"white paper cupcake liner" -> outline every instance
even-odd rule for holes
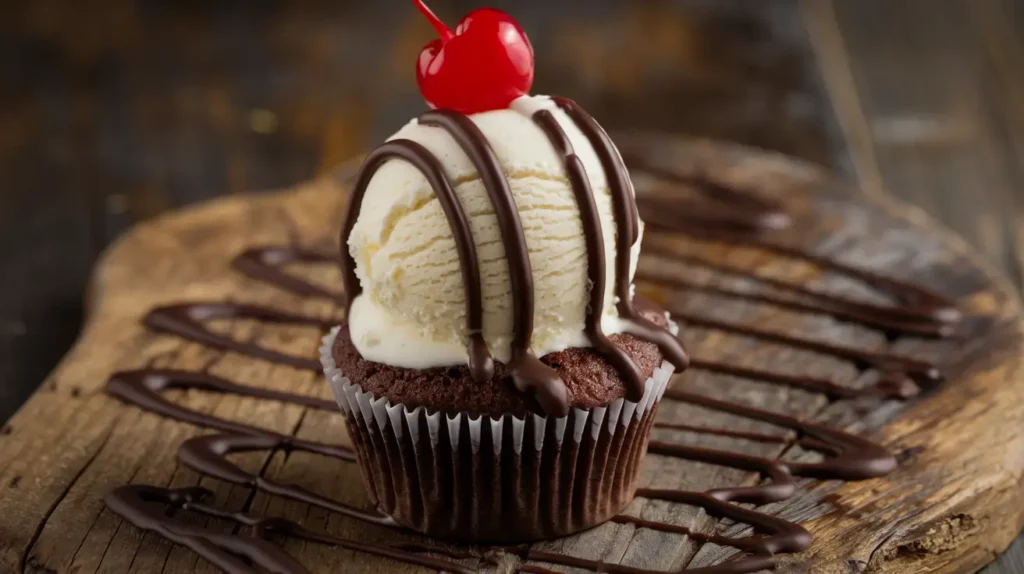
[[[378,508],[406,526],[431,535],[470,541],[513,542],[565,535],[598,524],[618,512],[632,499],[640,461],[644,456],[654,412],[675,370],[666,360],[647,381],[643,398],[636,402],[618,398],[606,407],[572,410],[568,416],[555,418],[532,414],[521,418],[510,414],[497,418],[427,411],[423,406],[412,408],[363,390],[336,367],[332,350],[339,327],[324,336],[320,354],[324,372],[345,415],[367,487]]]

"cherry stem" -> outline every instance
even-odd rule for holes
[[[419,10],[427,19],[437,32],[443,43],[445,43],[455,36],[454,34],[448,26],[427,7],[423,0],[413,0],[413,2]]]

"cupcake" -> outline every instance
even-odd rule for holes
[[[346,419],[367,489],[374,504],[400,524],[429,535],[469,542],[509,543],[562,536],[597,525],[619,512],[632,498],[657,405],[672,374],[685,368],[687,359],[666,313],[649,303],[633,300],[632,282],[642,234],[630,180],[616,148],[596,122],[571,100],[525,95],[528,83],[497,90],[507,97],[446,97],[443,90],[423,94],[435,109],[416,118],[367,156],[357,177],[342,230],[342,273],[348,308],[345,322],[325,337],[321,353],[324,370]],[[476,30],[512,20],[494,10],[471,13],[456,30],[474,25]],[[429,56],[456,46],[455,38],[423,50]],[[524,52],[521,45],[506,49],[509,59]],[[431,59],[421,55],[421,88],[426,67]]]

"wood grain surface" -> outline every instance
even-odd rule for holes
[[[13,0],[0,4],[0,273],[0,419],[7,418],[44,379],[78,334],[86,279],[103,247],[133,223],[195,201],[224,194],[277,188],[328,172],[341,161],[380,140],[422,107],[410,71],[411,56],[432,33],[413,13],[384,2],[308,0],[228,2],[110,0],[101,4],[63,0]],[[517,15],[538,48],[537,91],[572,95],[608,127],[682,131],[750,143],[800,156],[859,179],[867,194],[891,194],[915,203],[966,238],[1020,286],[1023,92],[1019,71],[1024,63],[1024,11],[1012,0],[782,0],[771,2],[676,0],[586,2],[488,1]],[[450,22],[480,4],[466,0],[432,0],[432,6]],[[1017,554],[998,560],[991,572],[1021,572],[1024,543],[1017,543]]]
[[[1021,489],[1024,405],[1021,312],[1010,286],[987,269],[958,239],[934,227],[920,212],[882,200],[866,201],[813,167],[786,158],[716,144],[623,136],[626,146],[660,150],[665,159],[731,184],[750,186],[784,201],[796,224],[779,239],[813,246],[816,252],[853,264],[920,281],[956,299],[969,316],[962,339],[938,341],[901,338],[891,343],[875,330],[760,304],[730,302],[711,295],[640,287],[669,306],[695,314],[872,349],[887,349],[941,363],[951,379],[931,395],[908,403],[866,397],[830,402],[820,394],[692,370],[673,383],[686,389],[871,434],[900,455],[902,466],[884,479],[850,483],[809,481],[795,499],[762,509],[805,524],[818,540],[805,554],[780,558],[781,572],[960,572],[983,565],[1012,540],[1024,520]],[[121,239],[99,265],[91,293],[92,317],[81,338],[44,387],[11,420],[0,443],[0,457],[10,462],[0,471],[2,543],[0,568],[33,572],[203,572],[212,568],[190,552],[126,524],[102,506],[104,492],[128,482],[212,488],[220,506],[289,518],[334,534],[373,542],[413,537],[346,520],[317,509],[199,476],[179,465],[174,454],[180,441],[205,431],[122,405],[102,392],[112,371],[147,366],[200,369],[248,384],[325,397],[330,393],[319,375],[148,332],[139,320],[154,305],[185,301],[232,301],[263,304],[326,318],[338,316],[332,302],[304,299],[232,272],[229,261],[247,246],[291,242],[322,247],[333,242],[345,196],[344,187],[329,179],[280,194],[223,199],[143,224]],[[542,544],[546,549],[612,562],[670,570],[716,563],[730,554],[728,548],[698,544],[686,537],[608,523],[581,535]],[[684,337],[693,356],[794,373],[824,376],[851,387],[871,384],[876,374],[827,355],[761,342],[711,329],[687,328]],[[192,392],[171,394],[174,401],[205,412],[313,440],[348,444],[338,414],[264,401]],[[651,232],[647,245],[729,261],[762,275],[797,279],[831,292],[871,298],[873,292],[857,282],[801,262],[752,249],[686,240]],[[299,452],[243,455],[236,459],[244,468],[352,503],[365,503],[356,466]],[[700,489],[759,480],[756,474],[651,455],[641,485]],[[320,332],[237,320],[211,325],[229,336],[313,358]],[[346,551],[289,540],[284,546],[313,571],[377,572],[413,569]],[[638,499],[626,513],[684,525],[696,531],[743,532],[743,525],[721,524],[696,508]],[[818,456],[790,443],[775,444],[660,430],[661,438],[790,459]],[[778,434],[779,428],[690,405],[666,401],[658,412],[663,421],[691,421]],[[758,284],[679,265],[670,259],[646,256],[639,267],[674,271],[708,284],[759,290]],[[295,270],[319,283],[337,284],[337,271],[325,267]],[[641,193],[659,185],[640,179]]]

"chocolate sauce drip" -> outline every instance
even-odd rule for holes
[[[696,358],[691,360],[691,368],[792,387],[823,394],[830,400],[868,396],[879,396],[894,399],[907,399],[920,394],[920,387],[912,380],[897,373],[888,374],[873,385],[857,388],[837,384],[827,379],[801,375],[792,375],[759,369],[737,366],[721,362]]]
[[[792,221],[781,203],[751,191],[720,184],[704,174],[685,173],[660,165],[639,154],[627,152],[622,155],[630,170],[642,172],[659,179],[689,187],[701,194],[703,201],[679,197],[651,196],[645,199],[644,220],[648,218],[648,211],[659,211],[655,208],[663,201],[668,202],[670,221],[681,224],[685,221],[688,226],[734,229],[747,232],[754,231],[786,229]],[[656,212],[652,220],[657,222],[662,219]]]
[[[702,543],[710,543],[722,546],[727,546],[750,552],[757,552],[762,550],[759,546],[750,544],[748,538],[731,538],[717,534],[695,531],[683,525],[673,524],[648,520],[626,515],[618,515],[610,519],[611,522],[622,524],[632,524],[638,528],[642,528],[683,535]]]
[[[589,141],[601,164],[613,199],[618,237],[619,253],[625,252],[628,258],[629,251],[639,238],[639,219],[632,182],[616,146],[596,120],[571,99],[559,97],[551,98],[558,107],[566,113]],[[629,274],[629,266],[617,261],[617,294],[628,300]]]
[[[784,444],[790,442],[786,437],[778,435],[740,431],[728,429],[723,429],[678,423],[656,422],[652,425],[655,428],[669,430],[682,431],[726,437],[764,443],[773,443]]]
[[[726,502],[749,503],[760,505],[786,500],[795,493],[796,484],[788,467],[781,462],[760,457],[662,441],[650,441],[648,448],[648,453],[668,456],[734,468],[758,473],[770,479],[770,484],[748,487],[740,487],[716,489],[708,491],[709,495]]]
[[[615,146],[607,134],[595,120],[573,101],[565,98],[554,98],[555,103],[569,116],[588,140],[601,162],[611,194],[617,233],[615,265],[617,308],[621,316],[625,317],[633,323],[631,334],[656,344],[667,360],[680,372],[688,366],[689,359],[677,337],[666,329],[655,324],[643,316],[634,308],[631,287],[631,259],[632,247],[640,236],[636,200],[631,180]],[[569,143],[563,134],[553,136],[548,128],[548,134],[557,150]],[[633,400],[639,400],[643,393],[642,383],[639,387],[633,387],[627,397]],[[550,123],[557,127],[552,117]],[[592,197],[592,192],[588,190],[586,194]],[[566,147],[566,153],[573,151]],[[582,163],[578,170],[583,171]],[[584,173],[582,180],[587,181]],[[564,143],[557,141],[564,138]]]
[[[775,566],[771,554],[800,552],[811,544],[811,535],[799,525],[727,502],[710,494],[679,490],[637,489],[636,496],[697,506],[716,517],[729,519],[749,525],[768,535],[758,535],[737,539],[706,535],[706,541],[730,546],[755,554],[708,567],[683,570],[691,574],[738,574],[755,572]],[[602,562],[531,549],[522,554],[526,559],[573,567],[584,568],[608,574],[653,574],[658,571]],[[645,521],[629,517],[620,516],[612,520],[619,522],[631,523],[643,528],[653,528],[661,531],[676,532],[689,535],[688,529],[674,525]]]
[[[725,488],[712,490],[706,494],[723,501],[761,505],[785,500],[794,494],[796,486],[793,476],[853,480],[883,476],[896,467],[895,457],[877,444],[846,433],[777,413],[718,400],[706,396],[669,388],[664,395],[666,399],[686,402],[783,427],[798,432],[801,438],[798,442],[804,447],[824,452],[833,456],[817,463],[787,462],[754,456],[656,440],[650,441],[648,453],[687,459],[756,472],[770,479],[771,483],[750,487]],[[680,428],[680,425],[655,424],[662,428]],[[691,430],[683,424],[682,430]]]
[[[155,532],[176,543],[185,545],[230,574],[254,574],[258,571],[255,567],[240,560],[244,557],[264,570],[284,574],[302,574],[308,571],[304,567],[270,540],[271,536],[282,535],[334,546],[357,552],[367,553],[415,565],[458,574],[475,574],[478,570],[447,560],[442,560],[420,555],[435,549],[415,544],[383,545],[340,538],[307,530],[297,523],[281,518],[260,516],[248,513],[227,511],[209,505],[204,502],[213,496],[212,492],[203,488],[170,489],[143,485],[130,485],[116,489],[107,496],[106,503],[111,510],[139,528]],[[171,509],[189,511],[215,518],[227,520],[252,529],[251,535],[219,534],[174,518],[167,512]]]
[[[299,450],[336,458],[349,462],[355,462],[354,453],[348,449],[304,441],[297,442],[288,437],[269,434],[247,434],[207,435],[190,439],[179,445],[178,456],[180,461],[197,472],[232,483],[257,489],[267,493],[306,503],[362,521],[380,525],[395,526],[394,521],[388,516],[376,510],[365,510],[318,495],[300,486],[292,484],[283,484],[249,472],[227,460],[227,454],[241,452],[286,450],[291,451]]]
[[[695,223],[685,214],[690,206],[686,200],[656,196],[642,196],[637,199],[638,209],[643,212],[646,224],[652,228],[690,236],[697,239],[743,245],[804,261],[858,280],[895,298],[902,305],[882,308],[887,312],[899,317],[927,318],[942,323],[956,323],[962,316],[954,300],[915,283],[898,279],[846,264],[811,252],[805,249],[766,239],[759,233],[744,233],[725,227]],[[856,310],[873,312],[871,304],[859,304]],[[848,300],[836,298],[833,303],[848,304]],[[821,295],[809,290],[803,289],[804,294]],[[683,257],[672,252],[671,257]],[[656,246],[650,252],[657,252]]]
[[[200,488],[190,488],[174,490],[144,485],[128,485],[116,489],[106,497],[106,504],[113,512],[139,528],[154,532],[171,541],[189,548],[229,574],[255,574],[259,571],[250,564],[254,563],[274,574],[303,574],[307,571],[302,565],[276,545],[258,535],[248,536],[210,532],[202,527],[176,520],[166,514],[168,507],[188,509],[194,504],[212,495],[210,491]]]
[[[204,325],[204,321],[234,319],[248,319],[268,323],[311,326],[327,330],[336,324],[336,320],[324,319],[282,311],[263,306],[225,302],[198,302],[158,307],[149,312],[144,319],[144,325],[155,331],[170,334],[220,350],[236,352],[269,361],[316,371],[321,369],[318,361],[274,351],[253,343],[238,341],[228,336],[213,332]]]
[[[815,292],[800,286],[754,276],[759,281],[834,303],[832,311],[841,310],[859,316],[859,321],[868,318],[865,313],[877,320],[885,314],[903,319],[928,319],[945,324],[956,322],[962,317],[955,300],[915,283],[898,279],[856,267],[813,253],[803,248],[765,239],[760,232],[788,227],[790,220],[780,203],[752,192],[721,184],[705,176],[675,170],[649,161],[642,155],[627,153],[628,163],[632,168],[669,181],[690,185],[711,202],[700,203],[684,198],[661,195],[644,195],[637,198],[637,206],[649,227],[704,239],[745,245],[801,260],[859,280],[897,299],[902,306],[884,307],[856,302]],[[705,266],[719,269],[726,273],[750,276],[748,272],[703,261]],[[669,253],[673,257],[685,260],[690,256]],[[647,252],[655,252],[658,248],[651,246]],[[911,327],[902,324],[900,331]],[[707,211],[708,204],[716,206]],[[720,208],[728,213],[716,212]]]
[[[590,284],[590,299],[586,310],[585,331],[589,341],[617,370],[631,387],[629,397],[642,397],[646,380],[635,363],[618,347],[608,339],[601,326],[606,290],[605,254],[603,232],[594,194],[583,165],[567,136],[550,111],[542,110],[533,115],[534,122],[543,130],[558,153],[563,156],[565,169],[579,210],[586,244],[588,280]]]
[[[390,518],[375,511],[366,511],[319,496],[295,485],[283,485],[246,471],[228,461],[225,455],[235,452],[250,451],[299,450],[355,463],[355,453],[350,448],[310,441],[241,423],[226,420],[171,403],[159,394],[168,389],[190,389],[272,400],[323,410],[337,411],[336,403],[311,397],[243,385],[212,375],[187,371],[144,369],[115,373],[107,384],[107,393],[122,401],[169,418],[230,433],[223,435],[207,435],[188,440],[179,447],[179,459],[198,472],[237,484],[253,487],[266,492],[312,504],[355,518],[379,524],[393,524]]]
[[[758,504],[783,500],[792,495],[795,485],[785,464],[751,456],[676,445],[667,445],[678,449],[674,452],[659,453],[764,473],[773,480],[773,484],[757,487],[710,490],[707,494],[670,490],[646,491],[650,498],[685,500],[704,508],[711,514],[750,524],[761,531],[768,533],[768,537],[758,535],[737,539],[689,532],[693,537],[758,554],[766,554],[779,551],[800,551],[794,549],[806,532],[798,526],[770,516],[718,502],[750,502]],[[275,450],[283,447],[276,438],[246,435],[213,435],[193,438],[185,442],[179,450],[179,456],[184,464],[201,473],[233,483],[257,488],[266,492],[303,502],[361,520],[383,525],[394,525],[388,517],[369,511],[364,511],[312,493],[298,486],[279,484],[249,473],[228,462],[224,456],[233,452]],[[639,527],[682,533],[676,525],[619,516],[612,521],[623,523],[633,523]],[[521,556],[526,559],[566,564],[567,556],[527,550]],[[416,546],[419,552],[436,552],[431,546]],[[708,570],[708,572],[728,572],[733,570]]]
[[[330,299],[344,301],[344,294],[326,289],[280,269],[285,265],[296,263],[313,264],[338,264],[337,257],[324,252],[295,246],[266,246],[247,249],[233,259],[232,267],[251,278],[276,285],[299,296]]]
[[[783,500],[791,496],[795,488],[792,475],[851,479],[877,476],[891,470],[894,460],[887,452],[869,441],[783,415],[670,389],[665,396],[672,400],[680,400],[789,428],[809,437],[809,447],[835,454],[837,458],[818,463],[788,463],[742,454],[656,441],[650,443],[650,453],[696,460],[760,473],[771,479],[770,483],[758,486],[716,489],[705,493],[663,490],[642,491],[645,496],[700,505],[711,513],[749,524],[770,535],[735,539],[716,537],[716,542],[757,554],[771,553],[797,547],[806,533],[799,527],[782,520],[732,505],[721,506],[727,502],[763,504]],[[300,450],[352,462],[355,458],[351,449],[308,441],[247,425],[223,420],[170,403],[159,395],[169,389],[191,389],[273,400],[324,410],[335,410],[331,402],[311,397],[247,386],[209,374],[174,370],[144,369],[114,374],[107,388],[109,393],[125,402],[167,417],[221,430],[232,434],[200,436],[187,441],[179,447],[179,458],[187,466],[205,475],[313,505],[370,523],[392,526],[391,519],[377,511],[360,509],[313,493],[300,486],[279,483],[249,472],[228,461],[227,454],[249,451]],[[568,565],[566,555],[530,552],[524,558]],[[674,531],[675,525],[618,517],[616,521],[633,523],[640,527]],[[644,570],[608,570],[613,566],[587,562],[608,572],[649,572]],[[224,554],[203,555],[227,569]],[[180,537],[171,540],[193,547],[197,534],[193,532],[188,542]],[[746,567],[748,558],[727,563],[730,568]],[[719,434],[744,435],[726,430],[708,429]],[[250,550],[244,543],[233,541],[235,549]],[[142,527],[161,531],[136,521],[137,517],[128,519]],[[271,568],[278,563],[260,561],[259,565]],[[748,571],[742,570],[707,570],[711,572]],[[662,423],[663,428],[679,427]]]
[[[620,314],[634,320],[639,316],[632,307],[632,297],[630,286],[631,251],[639,236],[639,227],[636,200],[632,183],[616,148],[607,134],[596,121],[573,101],[565,98],[554,98],[555,103],[569,116],[588,140],[601,162],[611,195],[618,240],[616,242],[616,278],[615,293],[618,300],[618,309]]]
[[[763,293],[751,293],[715,285],[699,284],[677,276],[653,271],[640,271],[637,275],[638,281],[685,291],[695,291],[726,298],[757,302],[805,313],[829,315],[840,320],[856,323],[881,330],[890,336],[900,334],[939,338],[951,336],[955,330],[955,323],[938,321],[928,316],[920,316],[903,312],[904,308],[858,302],[844,298],[821,293],[787,282],[761,277],[749,272],[738,273],[749,279],[791,291],[799,292],[813,300],[804,300]],[[727,267],[707,262],[700,262],[705,268],[718,267],[718,272]],[[685,260],[681,256],[676,260]]]
[[[546,562],[566,566],[588,569],[597,573],[608,574],[669,574],[662,570],[653,570],[585,559],[567,555],[535,550],[531,550],[525,557],[526,559]],[[750,574],[774,567],[776,561],[770,556],[751,556],[721,563],[714,566],[690,569],[685,569],[680,573],[693,574]],[[519,572],[535,574],[561,574],[557,571],[536,566],[528,565],[520,568]]]
[[[857,480],[884,476],[898,466],[895,457],[883,447],[869,440],[821,425],[802,421],[794,417],[712,398],[707,396],[670,388],[665,391],[664,398],[671,400],[681,401],[790,429],[814,440],[807,443],[813,449],[833,452],[837,455],[816,463],[790,462],[782,463],[790,473],[799,476],[824,479]],[[727,466],[733,466],[726,458],[718,459]],[[652,447],[649,452],[657,452]]]
[[[311,397],[243,385],[206,373],[165,369],[142,369],[130,371],[124,371],[113,374],[106,385],[106,392],[125,403],[165,417],[224,432],[266,437],[283,441],[291,448],[306,450],[351,461],[356,459],[351,449],[308,441],[243,423],[226,420],[173,403],[162,397],[161,392],[172,389],[183,390],[193,389],[217,393],[279,401],[322,410],[337,411],[336,403]]]
[[[953,299],[915,283],[898,279],[846,264],[836,260],[812,253],[803,248],[796,247],[762,238],[742,237],[732,237],[731,240],[749,245],[781,255],[803,260],[818,266],[859,280],[898,299],[904,306],[902,311],[914,314],[928,316],[937,321],[952,323],[960,320],[962,315]]]
[[[470,159],[480,176],[495,213],[508,265],[513,305],[513,335],[509,365],[510,373],[517,389],[535,396],[545,413],[557,417],[565,416],[569,413],[570,403],[567,388],[555,370],[540,362],[531,349],[534,315],[534,289],[531,265],[524,232],[515,201],[500,163],[483,133],[467,116],[448,110],[435,110],[421,115],[418,120],[420,124],[441,128],[448,132]]]
[[[431,186],[448,221],[458,254],[463,282],[466,302],[467,351],[470,371],[477,381],[488,381],[493,377],[494,369],[493,359],[483,338],[483,320],[482,291],[476,246],[472,238],[469,222],[448,177],[438,159],[419,143],[409,140],[400,139],[389,141],[372,151],[363,162],[351,195],[341,234],[341,267],[344,290],[348,294],[346,315],[350,314],[352,302],[362,291],[355,269],[355,262],[348,250],[348,241],[359,214],[363,198],[370,182],[379,169],[389,160],[398,159],[406,161],[419,170]]]
[[[429,553],[446,555],[454,559],[471,559],[492,561],[494,557],[452,552],[426,545],[414,543],[386,545],[336,537],[311,531],[287,519],[224,510],[205,503],[214,493],[199,487],[173,489],[144,485],[128,485],[116,489],[107,496],[106,503],[111,510],[137,527],[157,533],[171,541],[188,547],[230,574],[252,574],[259,571],[287,574],[304,574],[308,570],[270,540],[275,536],[286,536],[379,556],[410,564],[458,574],[475,574],[477,570],[449,560],[437,559],[423,555]],[[622,516],[614,518],[614,522],[688,535],[699,541],[731,546],[741,550],[762,555],[746,557],[709,568],[691,569],[686,572],[726,574],[756,571],[773,565],[768,553],[800,547],[807,533],[801,528],[776,518],[722,503],[705,495],[681,491],[653,491],[646,491],[650,498],[668,497],[706,508],[710,513],[750,524],[767,532],[770,536],[753,536],[735,539],[691,531],[681,526]],[[659,571],[598,562],[529,548],[505,548],[505,552],[518,554],[523,559],[591,569],[597,572],[625,574],[664,574]],[[250,534],[222,534],[176,519],[168,510],[183,510],[233,522],[252,529]],[[533,566],[523,566],[520,571],[536,571]]]
[[[731,323],[715,319],[697,316],[679,309],[668,309],[673,317],[689,326],[707,328],[759,339],[832,356],[850,361],[860,369],[877,369],[880,374],[878,393],[888,396],[901,396],[915,393],[914,388],[907,385],[907,376],[920,385],[933,386],[942,381],[942,374],[937,366],[925,361],[881,351],[871,351],[792,336],[745,325]],[[740,370],[735,367],[709,362],[704,365],[721,370]],[[777,377],[776,382],[786,382],[784,377]],[[765,379],[763,372],[758,372],[758,378]],[[834,392],[839,387],[823,388]]]
[[[713,516],[720,518],[726,518],[749,525],[770,535],[747,538],[747,549],[761,554],[772,554],[801,552],[809,547],[812,539],[809,533],[800,526],[780,518],[768,515],[733,504],[707,493],[694,492],[681,490],[640,488],[636,491],[636,496],[645,498],[698,506]]]

